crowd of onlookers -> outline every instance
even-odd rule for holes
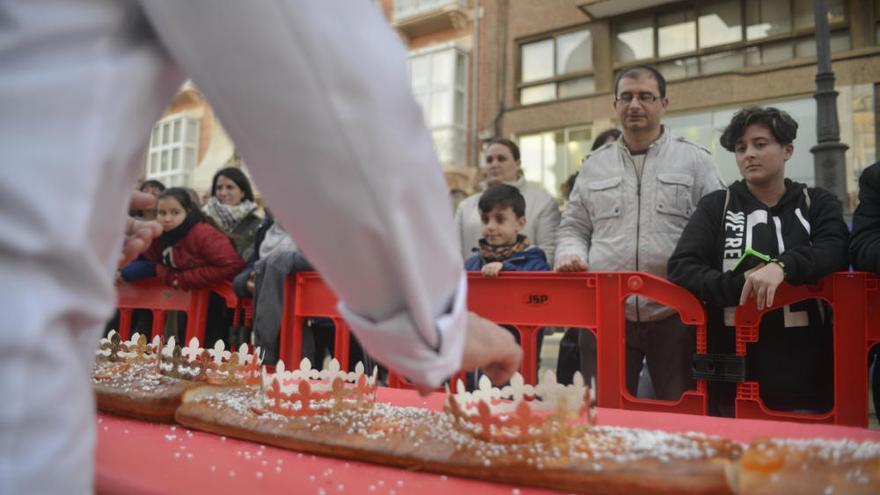
[[[860,180],[860,203],[853,217],[852,233],[845,222],[840,201],[829,192],[785,178],[785,164],[792,156],[798,125],[787,113],[774,108],[749,107],[737,112],[721,136],[721,146],[734,154],[742,179],[725,186],[708,150],[668,131],[660,121],[668,105],[665,79],[653,67],[639,66],[621,72],[615,81],[613,105],[622,127],[598,135],[580,170],[559,187],[566,201],[561,209],[550,193],[524,180],[517,144],[507,139],[491,139],[484,148],[484,179],[475,195],[451,192],[464,268],[493,278],[504,271],[637,271],[664,277],[694,293],[707,307],[709,353],[722,359],[735,353],[733,315],[737,306],[753,300],[759,309],[772,306],[780,283],[809,284],[833,272],[854,269],[880,273],[880,162],[864,170]],[[289,274],[312,269],[305,256],[268,210],[257,206],[250,182],[241,169],[229,167],[215,173],[210,196],[203,205],[193,190],[165,187],[157,181],[145,181],[139,189],[158,195],[157,209],[134,213],[160,222],[163,231],[141,258],[118,271],[117,280],[131,281],[154,276],[173,288],[196,289],[231,280],[238,296],[254,298],[253,342],[264,350],[267,363],[277,361],[284,281]],[[833,332],[831,307],[821,300],[808,300],[768,312],[762,317],[759,341],[749,345],[744,374],[709,380],[711,413],[732,416],[736,381],[758,380],[762,398],[769,408],[793,411],[825,411],[833,407],[832,364]],[[635,396],[648,378],[650,397],[672,401],[694,386],[695,331],[672,310],[642,297],[626,299],[626,385]],[[560,381],[569,381],[576,370],[589,377],[597,375],[596,338],[591,331],[567,328],[560,344],[557,371]],[[221,338],[236,343],[248,340],[247,329],[230,327],[231,315],[218,295],[209,304],[206,346]],[[329,321],[313,320],[311,332],[304,332],[304,355],[318,360],[327,346]],[[166,332],[176,333],[182,322],[172,317],[166,324]],[[135,316],[135,325],[148,326],[148,311]]]

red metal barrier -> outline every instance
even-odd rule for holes
[[[117,285],[117,306],[120,312],[120,318],[118,332],[123,339],[130,339],[132,310],[137,309],[147,309],[152,311],[153,317],[151,335],[163,335],[165,316],[168,311],[181,311],[187,313],[186,341],[198,336],[200,342],[204,342],[204,336],[209,292],[205,290],[186,291],[170,288],[155,278],[151,278],[135,282],[122,282]]]
[[[545,272],[519,273],[509,272],[497,278],[484,277],[478,273],[468,274],[468,308],[497,323],[513,326],[520,333],[524,356],[521,372],[528,383],[536,383],[537,350],[536,337],[541,327],[553,326],[591,328],[597,330],[599,346],[597,396],[599,406],[629,409],[669,411],[705,415],[707,410],[706,385],[701,380],[695,390],[685,392],[680,400],[674,402],[638,399],[627,393],[625,382],[625,343],[624,300],[633,295],[645,297],[678,310],[684,323],[697,326],[697,351],[706,353],[705,316],[700,302],[684,289],[659,278],[639,273],[555,273]],[[322,316],[341,321],[337,312],[335,295],[315,273],[299,273],[294,282],[289,277],[286,283],[286,299],[281,337],[281,356],[287,363],[301,356],[303,323],[306,317]],[[389,384],[393,386],[407,386],[400,378],[390,374]]]
[[[814,286],[793,286],[783,283],[777,290],[773,307],[758,312],[754,301],[737,309],[735,317],[736,329],[736,354],[744,357],[747,353],[747,344],[759,340],[759,324],[764,313],[807,299],[823,299],[833,306],[834,342],[834,408],[825,414],[810,414],[786,412],[768,409],[761,400],[759,384],[751,380],[738,384],[735,409],[737,418],[766,419],[778,419],[792,421],[860,426],[867,427],[867,353],[871,346],[880,342],[880,290],[877,276],[859,272],[842,272],[827,276]]]

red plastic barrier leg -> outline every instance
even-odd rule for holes
[[[836,274],[834,280],[834,386],[836,417],[835,424],[866,427],[868,423],[867,410],[868,370],[867,366],[866,331],[866,315],[865,308],[867,296],[864,274],[849,276],[845,274]]]
[[[624,305],[621,297],[618,278],[617,274],[600,274],[597,290],[600,301],[607,303],[598,305],[598,316],[599,328],[597,332],[597,403],[598,407],[623,408],[623,396],[626,392],[625,369],[625,336]],[[613,301],[617,303],[608,303]]]
[[[131,339],[130,338],[132,331],[131,327],[132,323],[132,309],[124,308],[119,308],[119,321],[117,331],[122,339],[125,340]]]
[[[180,344],[186,345],[194,337],[198,338],[200,344],[204,345],[205,339],[205,329],[207,321],[207,310],[210,291],[204,290],[193,291],[191,304],[190,308],[187,312],[186,342]]]
[[[294,357],[301,356],[302,328],[305,319],[295,316],[295,306],[294,302],[295,280],[291,277],[286,277],[284,281],[284,301],[281,324],[279,348],[279,360],[283,361],[288,368],[292,368]],[[299,347],[295,347],[295,335],[299,332]]]
[[[303,350],[304,331],[313,332],[312,328],[306,328],[307,318],[295,317],[292,329],[289,333],[288,349],[289,355],[288,366],[291,368],[298,366],[303,358]],[[313,367],[317,367],[321,363],[312,363]]]
[[[516,327],[520,335],[520,343],[523,353],[523,357],[520,370],[526,384],[537,385],[537,362],[538,364],[537,337],[540,328],[536,326],[521,325]]]
[[[165,310],[153,310],[153,319],[151,331],[151,338],[156,335],[161,335],[164,339],[164,330],[165,326],[166,314],[167,314]]]
[[[343,319],[339,317],[332,318],[335,330],[334,349],[334,358],[340,363],[340,369],[348,371],[350,367],[349,362],[350,343],[349,338],[350,338],[348,326]]]

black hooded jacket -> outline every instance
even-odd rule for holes
[[[841,203],[830,192],[785,179],[786,191],[776,206],[768,207],[751,194],[743,180],[729,186],[729,194],[723,190],[708,194],[700,202],[684,231],[668,265],[668,279],[688,289],[707,304],[709,353],[735,353],[733,317],[744,283],[744,273],[762,261],[750,256],[732,271],[746,246],[784,262],[785,282],[795,285],[813,283],[825,275],[848,269],[847,254],[848,230],[842,216]],[[759,381],[761,397],[768,407],[781,410],[806,409],[828,409],[833,405],[832,326],[827,304],[814,300],[807,300],[764,314],[759,330],[759,341],[748,346],[747,379]],[[734,389],[731,383],[710,385],[710,393],[728,405],[720,407],[729,415]]]

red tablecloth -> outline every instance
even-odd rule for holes
[[[553,492],[470,480],[309,455],[189,430],[180,426],[160,425],[101,414],[97,417],[96,485],[98,493],[141,494],[250,494],[270,493],[400,495],[409,494],[423,495],[456,493],[503,494],[536,494]],[[650,413],[609,409],[599,409],[600,424],[665,430],[671,432],[695,431],[721,435],[743,442],[762,436],[867,440],[880,441],[880,432],[858,428],[769,421],[737,420],[665,413]],[[424,399],[411,390],[379,389],[378,400],[399,405],[442,409],[443,395],[436,394]]]

